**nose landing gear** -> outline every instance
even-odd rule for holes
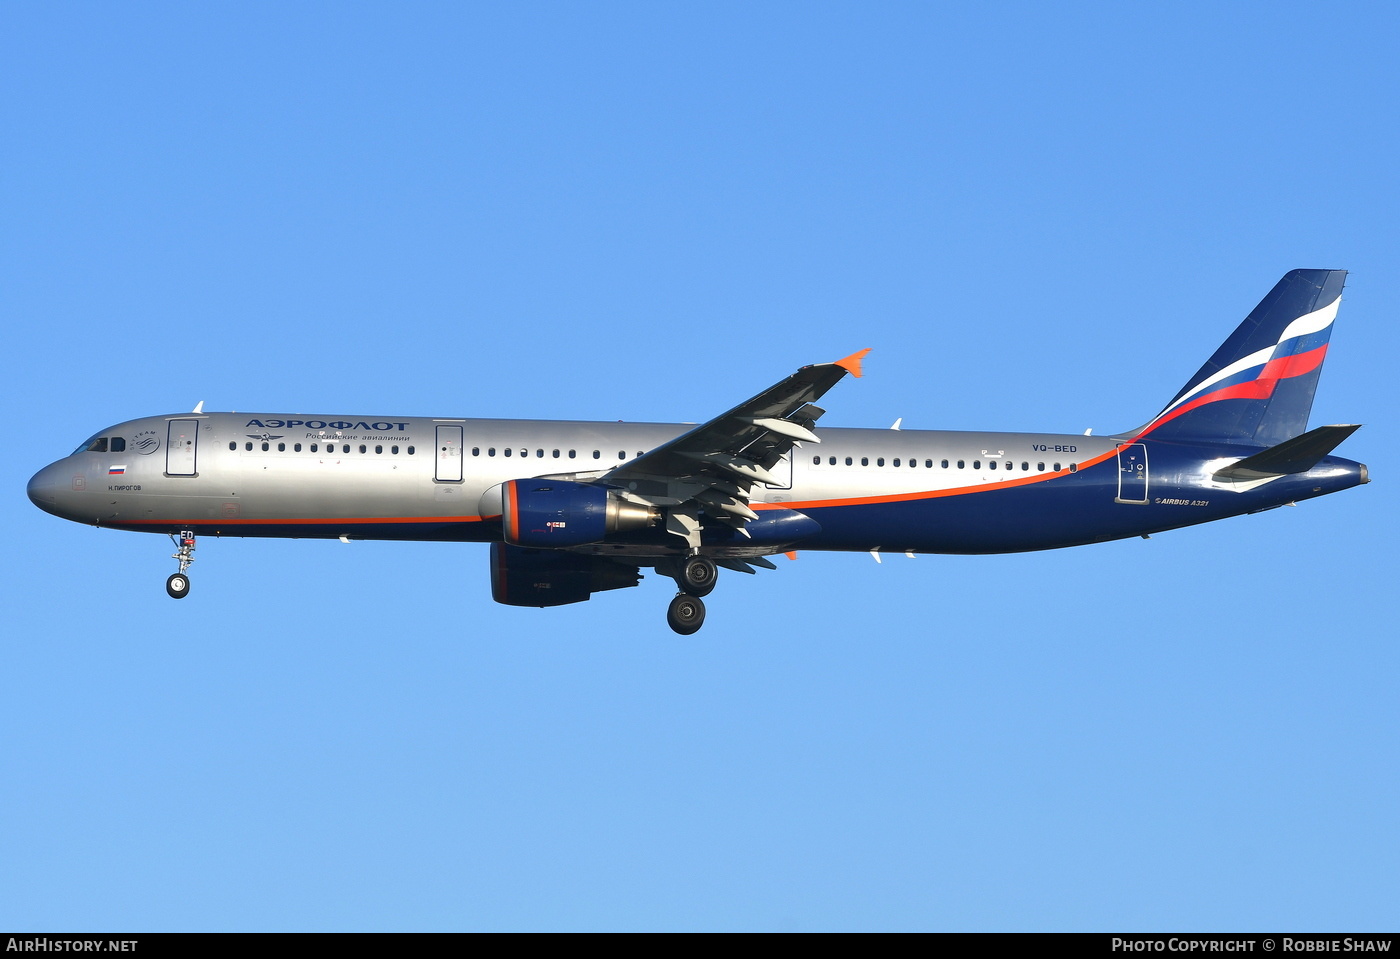
[[[178,536],[171,534],[172,541],[176,544],[177,552],[171,556],[179,561],[179,571],[169,576],[166,582],[166,589],[169,596],[176,599],[184,598],[189,593],[190,581],[186,571],[194,561],[193,553],[196,547],[196,538],[193,530],[182,530]]]

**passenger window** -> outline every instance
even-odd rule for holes
[[[592,454],[594,459],[600,459],[601,455],[600,451],[595,449]]]
[[[941,468],[945,469],[949,468],[949,460],[945,459],[941,461]]]
[[[981,460],[974,460],[972,466],[973,464],[973,469],[981,469]]]
[[[1077,471],[1077,463],[1070,463],[1068,468],[1072,473]]]
[[[988,464],[988,469],[994,470],[998,468],[996,460],[990,460]]]
[[[899,467],[901,464],[901,458],[894,458],[892,462],[892,467]]]
[[[620,450],[618,453],[618,460],[625,460],[625,452]]]
[[[298,442],[294,444],[294,451],[298,452],[302,451],[302,444]]]
[[[415,446],[408,446],[406,451],[408,455],[414,455],[415,451]]]
[[[643,455],[643,451],[638,451],[636,455],[637,458],[641,458]]]
[[[828,464],[833,466],[837,464],[837,458],[834,456],[830,456],[828,460]]]
[[[232,452],[236,450],[237,446],[236,442],[229,442],[229,448]]]
[[[504,456],[509,457],[513,455],[513,451],[512,448],[504,448],[503,451]]]
[[[318,452],[318,444],[314,443],[310,445],[310,452]]]
[[[568,451],[568,458],[572,459],[576,458],[576,452],[573,448]]]
[[[957,469],[965,469],[965,461],[960,459],[957,463]]]
[[[1030,466],[1029,462],[1023,462],[1021,466],[1022,471],[1029,471]]]
[[[286,446],[284,442],[278,442],[278,452],[285,452]]]
[[[845,465],[849,466],[853,465],[852,457],[848,456],[845,459]]]
[[[537,449],[537,458],[544,458],[545,454],[544,449]]]
[[[861,457],[861,466],[868,466],[869,462],[868,457]]]
[[[108,451],[108,438],[102,437],[93,440],[91,444],[87,447],[86,451],[104,453]]]
[[[480,455],[480,448],[475,446],[472,450],[472,455],[475,457]],[[398,452],[397,447],[393,447],[393,452],[396,453]]]
[[[877,466],[882,467],[885,465],[885,461],[883,457],[879,457],[877,460]]]
[[[360,453],[363,454],[367,452],[367,448],[365,444],[360,444],[358,448]]]
[[[560,458],[560,450],[554,449],[552,452],[552,458]]]
[[[118,452],[124,452],[126,448],[125,438],[121,437],[113,437],[111,440],[110,451],[115,453]]]
[[[395,445],[391,447],[391,454],[396,455],[399,453],[399,446]],[[479,455],[479,448],[474,450],[473,455]]]
[[[245,442],[245,451],[251,451],[254,445],[250,442]]]
[[[271,445],[267,442],[261,442],[261,451],[268,451]]]
[[[1053,469],[1057,472],[1061,470],[1061,464],[1057,462],[1053,464]]]
[[[349,444],[343,444],[343,453],[349,454],[351,449]]]
[[[488,448],[488,456],[493,458],[496,454],[496,448]]]
[[[1044,471],[1046,467],[1044,462],[1037,462],[1037,471]]]
[[[375,445],[375,454],[382,454],[383,450],[382,445]]]
[[[821,460],[820,456],[813,456],[813,465],[820,465]]]
[[[528,457],[528,449],[521,449],[518,454],[523,458]]]

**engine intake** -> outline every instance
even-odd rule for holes
[[[644,529],[660,522],[660,513],[655,507],[629,502],[618,492],[605,487],[559,480],[519,479],[506,482],[502,488],[502,523],[505,542],[517,546],[540,548],[565,548],[599,542],[611,534]]]

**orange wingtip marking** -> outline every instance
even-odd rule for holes
[[[788,560],[796,560],[798,555],[797,551],[786,551],[784,554]]]
[[[871,348],[866,348],[837,361],[833,364],[846,370],[858,378],[862,377],[862,360],[871,350]]]

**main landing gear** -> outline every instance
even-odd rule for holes
[[[176,599],[182,599],[189,593],[190,581],[186,574],[189,567],[194,561],[193,553],[196,547],[196,538],[193,530],[182,530],[178,535],[170,533],[172,541],[177,545],[177,552],[171,556],[179,561],[179,571],[169,576],[166,582],[166,589],[169,596]]]
[[[717,581],[718,569],[714,561],[702,555],[689,555],[681,562],[674,576],[681,591],[671,601],[667,614],[668,625],[679,635],[691,635],[700,629],[705,619],[705,607],[701,598],[712,591]]]

